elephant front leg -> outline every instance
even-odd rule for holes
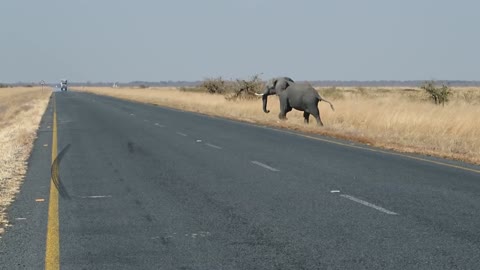
[[[279,116],[278,114],[279,119],[283,120],[287,120],[286,114],[293,109],[288,105],[288,102],[285,97],[280,97],[280,111]]]
[[[310,113],[306,112],[303,113],[304,119],[304,123],[306,124],[310,123],[309,122]]]
[[[278,116],[280,120],[287,120],[286,115],[286,113],[282,112],[280,112]]]

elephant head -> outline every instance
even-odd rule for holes
[[[278,95],[294,82],[291,78],[287,77],[279,77],[273,79],[267,83],[263,92],[263,93],[256,95],[262,96],[263,108],[264,113],[268,113],[271,111],[267,110],[267,100],[269,95]]]

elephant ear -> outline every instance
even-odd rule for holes
[[[276,88],[276,87],[278,80],[276,77],[274,80],[273,78],[271,84],[272,82],[272,88]]]
[[[277,94],[276,88],[278,81],[279,80],[275,78],[270,81],[270,82],[266,87],[266,93],[268,92],[269,95],[272,95]]]
[[[279,91],[283,91],[294,81],[286,77],[283,78],[279,79],[277,82],[275,89],[278,89]]]
[[[286,78],[285,82],[286,84],[286,85],[285,89],[294,83],[294,81],[290,78]]]

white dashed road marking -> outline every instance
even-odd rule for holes
[[[346,194],[341,194],[340,196],[348,199],[361,204],[365,206],[370,207],[381,212],[391,215],[398,215],[398,214],[394,212],[381,207],[365,201]]]
[[[94,195],[90,196],[80,196],[80,198],[87,199],[96,199],[109,198],[113,197],[110,195]]]
[[[180,132],[176,132],[177,135],[178,133],[178,135],[186,137],[187,135],[187,134]]]
[[[208,143],[204,144],[212,148],[219,149],[223,149],[219,146],[218,146]]]
[[[155,123],[155,126],[164,127],[166,126],[158,123]]]
[[[275,168],[269,166],[260,162],[256,161],[250,161],[254,164],[269,170],[276,172],[280,171],[279,170]]]

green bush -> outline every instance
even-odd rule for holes
[[[449,101],[449,97],[451,94],[451,88],[444,84],[443,83],[441,87],[436,87],[435,81],[431,80],[433,81],[428,81],[424,82],[421,88],[424,89],[429,96],[434,102],[435,104],[440,105],[445,105],[445,103]]]

